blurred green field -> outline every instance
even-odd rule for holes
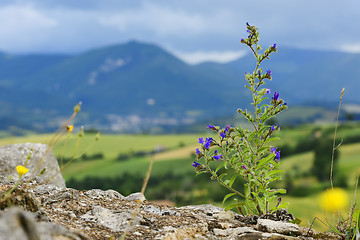
[[[162,135],[102,135],[99,142],[94,144],[95,134],[85,134],[80,143],[78,154],[87,149],[87,155],[102,153],[104,158],[84,161],[76,160],[67,168],[63,171],[63,175],[66,180],[73,179],[82,180],[90,176],[102,178],[113,178],[128,174],[144,177],[152,158],[154,163],[150,178],[161,178],[169,173],[179,176],[195,176],[194,170],[191,164],[195,160],[193,155],[198,144],[198,138],[207,136],[204,134]],[[356,177],[360,167],[360,143],[345,144],[349,136],[353,137],[360,136],[360,128],[358,124],[351,124],[344,126],[340,126],[338,130],[339,139],[345,139],[339,149],[340,153],[338,164],[338,172],[346,175],[349,187],[347,190],[351,199],[354,192]],[[294,185],[306,188],[320,189],[324,187],[324,183],[319,183],[311,173],[311,169],[314,158],[313,152],[306,152],[281,158],[283,169],[295,176]],[[320,193],[316,192],[305,197],[283,196],[283,201],[289,202],[289,211],[302,220],[301,226],[308,226],[308,222],[316,216],[323,220],[333,218],[329,215],[325,216],[318,203]],[[316,126],[304,125],[297,128],[284,129],[276,134],[282,139],[275,143],[280,146],[284,144],[296,145],[300,140],[305,140],[310,136],[316,135],[320,129],[322,134],[327,132],[331,135],[335,126],[329,125]],[[40,135],[0,139],[0,145],[29,142],[37,142],[48,143],[52,135]],[[116,160],[118,154],[139,151],[150,151],[161,145],[167,151],[148,156],[134,157],[122,161]],[[71,157],[77,140],[76,133],[72,138],[68,141],[63,152],[64,140],[54,148],[55,155],[60,156],[62,152],[65,157]],[[315,229],[328,230],[318,221],[315,225]],[[187,194],[204,194],[198,189],[194,189]],[[360,204],[360,192],[356,198],[357,203]],[[286,177],[284,176],[282,185],[286,185]],[[138,182],[140,187],[143,182]]]

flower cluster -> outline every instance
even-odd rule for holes
[[[280,175],[283,171],[279,169],[280,163],[280,151],[270,143],[278,139],[272,135],[281,128],[276,124],[269,126],[265,122],[287,108],[287,104],[280,98],[280,94],[275,91],[271,99],[267,98],[266,95],[271,93],[271,89],[262,87],[266,79],[271,80],[273,75],[271,70],[263,71],[260,66],[262,61],[269,58],[270,54],[277,51],[277,45],[275,44],[266,49],[262,54],[260,53],[261,47],[258,43],[259,39],[259,34],[256,27],[247,23],[247,29],[248,37],[245,39],[241,39],[241,43],[246,44],[252,51],[257,61],[257,65],[252,73],[245,73],[245,78],[248,84],[246,87],[250,90],[253,102],[254,112],[250,113],[247,109],[243,110],[239,108],[238,113],[242,114],[252,126],[252,129],[240,127],[233,127],[229,125],[223,128],[213,125],[208,125],[208,129],[217,134],[218,138],[212,137],[204,138],[199,138],[200,148],[196,149],[197,160],[192,163],[198,174],[205,173],[210,173],[212,179],[217,181],[231,192],[224,197],[224,202],[234,196],[242,197],[243,201],[236,200],[236,202],[226,207],[227,210],[236,207],[241,211],[243,209],[254,214],[260,214],[268,213],[285,206],[285,204],[279,204],[275,207],[269,204],[274,200],[280,201],[277,195],[285,193],[285,189],[271,189],[269,185],[273,182],[280,180]],[[245,182],[245,191],[241,192],[233,187],[233,185],[237,178],[242,178]]]

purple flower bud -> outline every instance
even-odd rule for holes
[[[196,167],[200,166],[202,165],[197,162],[195,160],[192,165],[193,167],[198,168]]]
[[[271,70],[269,70],[266,72],[268,73],[266,74],[271,76],[272,74]]]
[[[211,125],[208,125],[208,128],[211,129],[215,129],[215,126]]]
[[[272,47],[272,48],[276,48],[276,44],[275,43]]]
[[[223,155],[215,155],[212,157],[218,161],[220,160]]]
[[[247,21],[246,24],[247,26],[251,26],[250,25]]]
[[[275,153],[276,155],[277,162],[281,161],[280,160],[280,151],[278,151]]]
[[[227,125],[225,129],[225,132],[229,132],[229,129],[232,127],[229,125]]]
[[[273,125],[269,127],[271,131],[274,131],[276,129],[277,125],[276,123],[275,125]],[[276,150],[276,149],[275,148],[275,150]]]
[[[196,149],[196,153],[197,155],[201,154],[201,152],[197,147]]]
[[[270,89],[266,89],[266,94],[272,93],[271,92],[271,90]]]
[[[244,165],[241,166],[241,167],[246,170],[248,170],[248,168]]]
[[[279,99],[279,93],[275,92],[273,98],[272,99],[276,101]]]

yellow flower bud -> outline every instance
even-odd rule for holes
[[[23,175],[27,173],[29,169],[26,168],[26,167],[19,165],[17,166],[16,167],[17,172],[19,175],[21,179],[22,176]]]
[[[323,209],[327,211],[335,212],[343,210],[347,205],[348,203],[348,197],[346,192],[342,189],[338,188],[333,188],[335,189],[329,189],[322,193],[320,197],[320,204]]]
[[[81,108],[81,106],[82,102],[79,102],[74,108],[74,112],[76,113],[80,112]]]

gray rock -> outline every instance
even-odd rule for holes
[[[280,221],[275,221],[267,219],[258,219],[258,222],[256,228],[260,231],[272,233],[277,233],[287,235],[299,235],[300,233],[300,229],[298,225],[290,223],[288,223]]]
[[[106,208],[104,208],[100,206],[94,206],[92,210],[81,216],[79,217],[85,221],[94,223],[108,228],[112,230],[113,231],[124,231],[128,225],[131,219],[132,219],[133,211],[129,210],[125,210],[114,213],[114,212]],[[138,224],[142,218],[142,217],[138,215],[136,216],[135,216],[132,222],[132,227]]]
[[[147,199],[145,197],[142,193],[133,193],[131,194],[124,199],[131,201],[135,201],[139,200],[139,201],[143,202]]]
[[[207,214],[212,216],[213,214],[218,213],[222,211],[224,211],[224,209],[210,204],[204,204],[200,205],[192,205],[181,207],[179,208],[181,209],[188,210],[192,210],[196,211],[196,210],[205,212]]]
[[[114,190],[112,190],[110,189],[105,191],[100,189],[92,189],[87,191],[86,192],[85,190],[84,195],[88,196],[93,199],[109,198],[111,199],[116,198],[121,199],[125,199],[125,197],[121,194]]]
[[[0,182],[9,182],[10,176],[15,182],[19,177],[16,171],[16,165],[24,165],[25,162],[30,152],[32,151],[32,155],[28,162],[27,167],[30,171],[23,176],[24,181],[35,179],[38,183],[43,184],[49,184],[57,186],[63,188],[65,187],[65,182],[60,172],[59,166],[57,161],[51,149],[48,145],[37,143],[38,144],[30,143],[21,144],[7,145],[0,147]],[[46,167],[46,171],[41,175],[37,176],[40,171]]]
[[[63,226],[57,224],[46,222],[35,222],[34,215],[19,208],[11,208],[1,214],[0,219],[0,240],[22,240],[26,239],[31,240],[58,240],[62,239],[77,240],[85,240],[89,239],[85,234],[78,232],[73,232],[67,229]]]

